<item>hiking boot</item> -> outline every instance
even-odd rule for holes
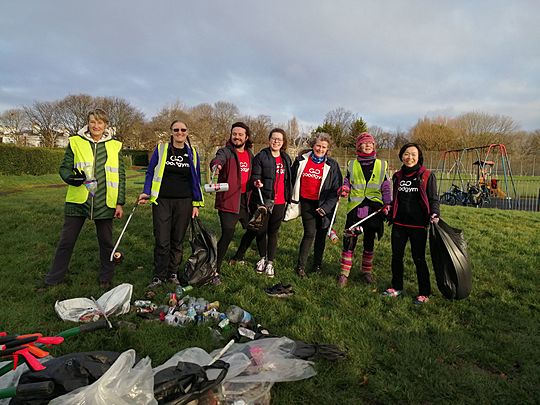
[[[256,267],[256,272],[260,274],[261,274],[265,272],[266,264],[266,258],[262,258],[257,262]]]
[[[340,274],[339,278],[338,276],[338,281],[337,283],[338,287],[343,288],[347,285],[348,279],[348,277],[342,274]]]
[[[298,266],[296,270],[297,275],[301,278],[307,277],[306,276],[305,270],[303,266]]]
[[[274,267],[272,262],[268,262],[265,267],[265,273],[268,278],[272,278],[275,276],[275,272]]]
[[[157,277],[153,277],[152,281],[147,285],[147,288],[154,288],[159,286],[163,284],[163,281]]]
[[[398,297],[402,294],[402,290],[397,290],[393,288],[389,288],[383,292],[382,295],[386,297],[394,297],[392,298]]]
[[[429,297],[428,296],[418,295],[413,302],[416,305],[420,305],[428,302],[429,301]]]
[[[318,273],[322,272],[322,268],[321,264],[317,264],[319,265],[314,265],[312,269],[312,270],[314,273]]]
[[[173,284],[176,285],[180,285],[180,280],[179,282],[177,274],[173,274],[169,276],[168,282]]]
[[[363,272],[362,274],[362,278],[365,283],[368,284],[374,284],[374,280],[373,276],[371,272]]]

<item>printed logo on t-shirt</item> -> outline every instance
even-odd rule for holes
[[[180,168],[185,168],[190,166],[189,163],[189,158],[187,153],[185,153],[184,156],[176,155],[172,155],[167,159],[166,164],[166,165],[179,167]],[[186,162],[183,161],[186,160]]]
[[[318,180],[322,179],[322,171],[321,169],[313,168],[308,168],[310,169],[306,170],[302,173],[302,177],[306,177],[311,178]]]
[[[283,175],[285,173],[284,166],[282,162],[276,162],[276,174]]]
[[[240,171],[243,172],[247,172],[249,171],[249,167],[248,162],[239,161],[241,162],[239,162],[240,166]]]
[[[401,191],[407,193],[416,192],[420,191],[419,190],[417,186],[412,186],[412,183],[414,183],[410,180],[401,180],[399,184],[398,191]]]

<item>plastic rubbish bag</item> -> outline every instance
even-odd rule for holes
[[[216,276],[217,268],[217,240],[214,234],[207,230],[202,224],[198,218],[191,219],[191,237],[190,244],[192,248],[192,254],[189,258],[186,264],[183,272],[179,275],[180,281],[182,285],[203,285],[208,283]]]
[[[436,278],[438,288],[445,298],[452,299],[463,299],[469,296],[472,288],[472,276],[470,259],[467,250],[467,244],[462,234],[462,230],[451,227],[440,218],[438,223],[430,225],[430,234],[429,232],[431,258]]]
[[[152,405],[157,404],[153,394],[153,378],[150,358],[146,357],[135,364],[136,358],[135,350],[130,349],[119,356],[112,366],[96,381],[92,384],[73,391],[65,395],[56,398],[49,402],[50,405],[128,405]]]
[[[124,283],[104,293],[97,301],[98,306],[92,299],[86,298],[76,298],[55,302],[55,309],[60,318],[64,320],[78,322],[88,322],[95,321],[101,317],[103,310],[107,316],[124,314],[129,312],[130,308],[130,304],[133,288],[132,284]]]
[[[21,404],[32,405],[39,405],[46,404],[53,399],[95,382],[104,374],[119,357],[120,353],[116,352],[102,351],[74,353],[56,358],[50,359],[44,363],[45,369],[38,371],[29,370],[23,373],[20,378],[19,384],[25,384],[49,382],[54,383],[54,389],[51,393],[47,395],[42,392],[38,392],[32,395],[28,395],[20,399],[16,397],[12,400],[11,405]]]

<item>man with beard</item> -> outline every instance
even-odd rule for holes
[[[218,182],[229,183],[229,191],[216,193],[215,207],[218,211],[221,228],[221,236],[217,246],[217,270],[219,274],[225,254],[234,235],[236,225],[239,220],[245,230],[249,220],[248,207],[250,188],[249,181],[251,174],[251,164],[253,157],[251,149],[252,144],[249,127],[244,122],[237,122],[232,125],[230,136],[225,147],[218,150],[215,157],[210,163],[211,172],[219,173]],[[214,280],[216,284],[220,282],[219,276]]]

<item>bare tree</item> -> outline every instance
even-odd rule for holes
[[[24,130],[28,128],[28,120],[24,110],[22,109],[9,109],[0,114],[0,124],[3,130],[3,134],[7,135],[13,139],[17,145],[24,145],[26,141]]]
[[[191,132],[190,114],[187,107],[178,100],[174,103],[166,106],[161,109],[156,116],[154,116],[146,126],[146,131],[148,132],[147,139],[148,142],[155,144],[160,141],[164,141],[168,140],[170,132],[169,129],[173,121],[178,120],[184,121],[188,126]]]
[[[64,128],[67,133],[71,135],[75,134],[87,124],[87,115],[95,106],[96,102],[92,96],[85,94],[80,94],[76,95],[69,95],[57,103],[58,113],[59,124]]]
[[[267,145],[267,141],[269,132],[274,126],[272,122],[271,117],[267,115],[259,115],[256,117],[247,116],[242,118],[243,122],[244,122],[249,126],[252,140],[254,143]]]
[[[109,125],[115,130],[116,137],[123,142],[125,146],[129,148],[133,146],[132,138],[137,136],[134,132],[135,128],[139,128],[144,122],[144,115],[140,110],[133,106],[127,101],[121,98],[115,97],[100,97],[96,99],[96,106],[102,108],[108,113],[110,121]]]
[[[54,147],[57,139],[61,133],[60,129],[61,125],[58,112],[58,102],[39,102],[35,101],[31,107],[24,107],[24,110],[33,129],[40,137],[43,146],[48,147]]]
[[[444,150],[458,148],[461,143],[454,127],[450,125],[449,119],[445,117],[428,118],[426,117],[417,121],[417,124],[410,129],[410,137],[411,141],[419,144],[426,150]]]
[[[508,139],[507,137],[515,132],[519,129],[519,125],[510,117],[499,115],[491,115],[486,113],[476,112],[470,112],[460,115],[451,121],[451,125],[456,131],[462,147],[468,147],[484,145],[492,143],[505,143]]]
[[[375,140],[377,145],[377,149],[392,149],[394,140],[394,136],[390,131],[386,131],[382,128],[374,125],[369,127],[369,131],[373,136]]]

